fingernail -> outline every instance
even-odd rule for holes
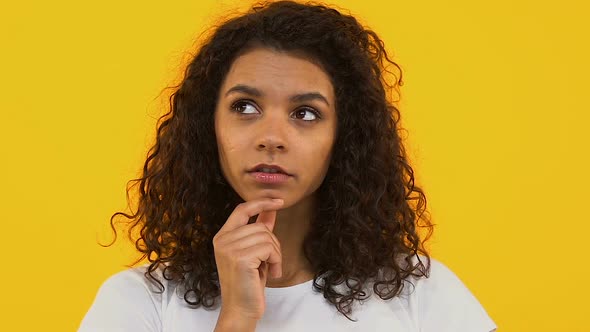
[[[272,199],[273,202],[282,203],[283,203],[283,199]]]

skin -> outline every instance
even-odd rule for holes
[[[304,237],[308,231],[316,200],[316,191],[325,177],[330,161],[337,128],[334,89],[329,76],[319,65],[294,52],[285,52],[263,47],[258,47],[245,52],[234,61],[220,89],[215,114],[215,129],[220,162],[223,174],[228,182],[246,202],[262,198],[280,198],[285,202],[277,212],[273,232],[280,243],[282,274],[280,278],[267,280],[266,287],[286,287],[313,279],[313,272],[303,254],[302,246]],[[263,184],[256,182],[248,171],[259,163],[276,164],[292,175],[285,184]],[[291,98],[296,95],[308,96],[295,101]]]

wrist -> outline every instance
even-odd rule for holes
[[[231,310],[224,310],[222,307],[214,332],[223,332],[227,331],[238,332],[254,332],[257,324],[258,319],[250,317],[246,315],[241,314]]]

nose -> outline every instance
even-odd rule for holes
[[[283,119],[276,114],[274,115],[269,114],[272,112],[267,112],[263,118],[259,120],[259,125],[257,129],[256,148],[260,151],[283,152],[287,150],[287,142],[288,128],[289,124],[287,119]],[[276,112],[274,113],[282,114],[282,112]]]

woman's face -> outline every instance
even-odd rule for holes
[[[295,54],[277,51],[267,48],[255,48],[240,56],[233,62],[219,92],[215,114],[215,130],[221,167],[226,180],[245,201],[266,197],[284,199],[284,208],[291,206],[314,193],[325,177],[330,161],[337,125],[334,91],[330,78],[319,66]],[[273,173],[256,166],[262,164],[281,167],[286,174]]]

